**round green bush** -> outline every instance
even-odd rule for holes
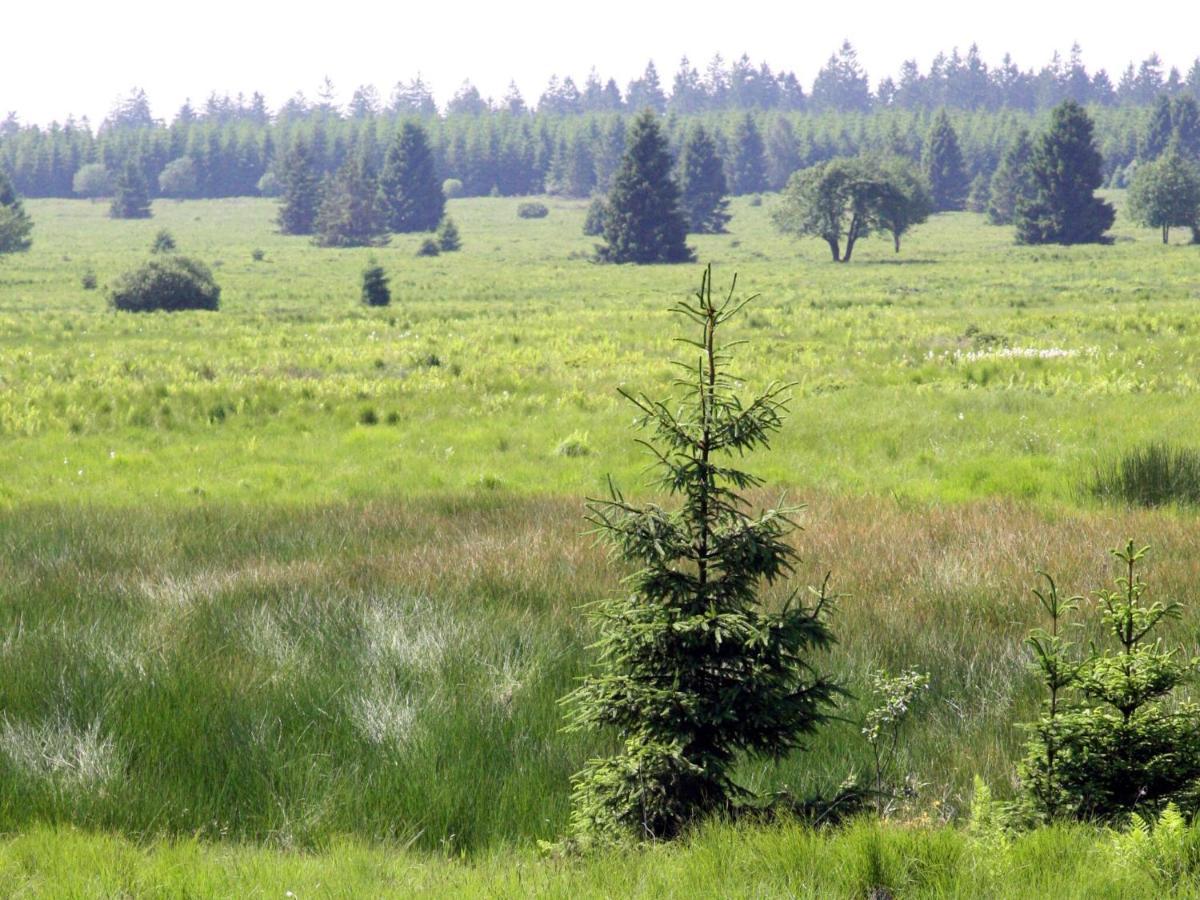
[[[548,217],[549,209],[545,204],[534,201],[524,202],[519,205],[517,213],[520,218],[531,219]]]
[[[442,187],[444,196],[449,199],[460,197],[463,195],[463,184],[461,180],[456,178],[449,178],[444,180]]]
[[[214,280],[211,271],[204,263],[188,257],[171,255],[153,258],[141,267],[123,274],[110,290],[109,301],[112,308],[123,311],[138,312],[158,310],[170,311],[183,310],[218,310],[220,289]]]

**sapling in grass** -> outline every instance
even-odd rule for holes
[[[760,478],[733,466],[729,459],[766,446],[785,415],[787,385],[775,383],[753,398],[742,400],[728,351],[717,335],[748,301],[735,299],[736,278],[727,297],[713,299],[711,266],[692,301],[681,301],[673,311],[698,330],[696,338],[679,338],[696,356],[681,363],[676,397],[665,401],[620,391],[639,411],[662,490],[681,500],[676,509],[629,502],[614,485],[607,499],[590,501],[590,520],[612,545],[614,555],[637,569],[627,580],[629,591],[596,604],[591,612],[599,633],[597,666],[567,698],[570,729],[614,731],[618,742],[611,756],[590,760],[575,777],[571,831],[580,846],[637,837],[670,839],[702,816],[735,813],[755,806],[756,796],[732,778],[741,755],[778,757],[797,748],[830,717],[838,690],[833,680],[817,670],[812,657],[834,641],[826,622],[832,600],[826,582],[807,603],[795,591],[779,609],[769,609],[760,601],[761,588],[788,577],[798,554],[788,541],[797,507],[782,506],[752,515],[741,491],[761,485]]]

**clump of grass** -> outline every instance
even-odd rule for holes
[[[588,434],[576,431],[561,441],[555,451],[556,455],[573,458],[583,457],[590,454],[591,449],[587,442]]]
[[[1193,448],[1173,446],[1165,442],[1154,442],[1126,451],[1120,458],[1105,466],[1098,466],[1088,486],[1089,492],[1101,500],[1145,507],[1157,507],[1174,503],[1192,505],[1200,504],[1200,451]]]
[[[81,284],[84,290],[95,290],[98,285],[98,280],[95,271],[89,267],[83,273],[81,277]]]
[[[379,423],[379,415],[374,408],[369,407],[361,410],[359,417],[359,423],[365,426],[373,426]]]

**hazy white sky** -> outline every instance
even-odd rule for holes
[[[273,109],[299,89],[312,98],[324,75],[331,77],[344,102],[358,84],[373,83],[385,98],[394,83],[421,72],[442,104],[467,77],[487,96],[500,97],[513,78],[529,102],[536,100],[551,74],[572,75],[580,85],[592,64],[623,87],[653,57],[666,87],[685,52],[699,67],[718,51],[728,60],[744,53],[777,69],[794,70],[807,90],[818,68],[845,37],[853,42],[874,83],[914,56],[925,70],[934,53],[976,42],[990,65],[1010,50],[1022,68],[1040,65],[1078,39],[1089,69],[1107,68],[1114,78],[1129,60],[1139,61],[1153,50],[1184,71],[1200,52],[1200,4],[1179,0],[1118,6],[1053,0],[1005,0],[995,3],[937,0],[851,0],[833,4],[756,0],[674,3],[622,0],[591,2],[441,0],[407,3],[216,0],[184,4],[127,0],[108,2],[5,0],[0,59],[0,115],[14,109],[25,123],[87,114],[98,125],[116,97],[136,85],[148,91],[155,115],[169,119],[186,97],[200,103],[210,92],[262,91]]]

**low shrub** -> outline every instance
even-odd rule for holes
[[[461,249],[461,239],[457,226],[451,218],[447,217],[443,219],[438,231],[438,244],[441,252],[454,252]]]
[[[448,199],[460,197],[463,195],[463,185],[462,181],[456,178],[449,178],[444,180],[442,187],[444,196]]]
[[[583,235],[588,236],[598,236],[603,234],[605,228],[607,212],[607,205],[603,197],[595,197],[588,208],[583,228]]]
[[[109,299],[112,308],[123,311],[138,312],[158,310],[171,311],[195,309],[216,311],[219,305],[220,287],[215,283],[210,269],[199,260],[177,255],[154,257],[139,268],[123,274],[111,289]]]
[[[81,280],[81,284],[84,290],[95,290],[98,285],[98,281],[95,271],[89,268],[82,273]]]
[[[440,255],[441,249],[437,241],[433,238],[425,238],[417,250],[416,255],[422,257],[434,257]]]
[[[534,219],[547,217],[549,214],[549,208],[543,203],[535,201],[527,201],[520,204],[517,211],[518,217],[525,219]]]
[[[255,262],[262,262],[265,258],[265,252],[259,248],[255,248],[251,253],[252,260]]]
[[[162,229],[157,232],[151,246],[151,252],[155,254],[172,253],[177,249],[177,244],[172,234],[167,229]]]
[[[378,307],[390,305],[391,298],[388,280],[383,268],[377,265],[372,265],[364,271],[362,278],[362,301],[365,305]]]
[[[1109,465],[1097,468],[1088,486],[1091,494],[1103,500],[1145,507],[1155,507],[1175,503],[1192,505],[1200,504],[1200,450],[1174,446],[1164,442],[1157,442],[1131,449]]]

